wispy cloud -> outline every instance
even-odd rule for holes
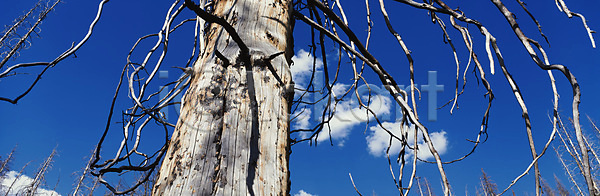
[[[307,88],[309,82],[313,71],[313,66],[315,70],[322,68],[323,66],[322,60],[319,58],[315,58],[308,52],[302,49],[301,48],[292,58],[293,64],[290,69],[294,82],[297,89]],[[296,111],[292,114],[293,119],[292,124],[292,129],[308,129],[312,128],[310,123],[312,111],[314,107],[310,107],[300,109]],[[297,98],[304,93],[303,91],[295,90],[294,98]],[[310,136],[310,133],[306,132],[300,132],[300,137],[305,138]]]
[[[366,139],[368,145],[369,153],[374,156],[384,156],[386,151],[390,141],[390,135],[382,128],[378,126],[372,126]],[[437,132],[430,132],[430,136],[434,146],[439,154],[443,154],[447,151],[448,145],[448,139],[445,131],[441,131]],[[418,151],[417,156],[422,159],[429,159],[433,157],[427,145],[421,136],[422,134],[419,130],[418,137],[419,135],[418,144]],[[385,122],[381,124],[396,136],[401,137],[401,122]],[[395,154],[399,153],[401,149],[401,145],[399,141],[393,138],[390,150],[390,154]],[[404,129],[408,131],[408,142],[411,146],[414,145],[414,126],[406,127],[408,126],[403,126]],[[410,156],[414,155],[414,151],[407,149],[408,155]]]
[[[292,125],[294,129],[307,129],[311,128],[310,125],[310,117],[312,113],[312,110],[309,108],[302,108],[298,110],[293,114],[290,116],[294,117],[293,121],[293,125]]]
[[[310,79],[311,73],[312,75],[313,65],[315,68],[315,70],[323,67],[323,61],[319,58],[315,59],[310,53],[302,49],[301,48],[292,58],[293,64],[290,69],[292,76],[292,78],[298,87],[306,87]]]
[[[297,193],[293,195],[296,196],[318,196],[313,194],[308,193],[303,190],[301,190]]]
[[[21,195],[26,188],[32,184],[33,180],[32,178],[24,175],[19,176],[19,173],[15,171],[10,171],[2,178],[0,182],[0,186],[2,186],[0,190],[5,191],[11,186],[10,192],[6,195],[12,196]],[[41,188],[36,189],[36,195],[51,196],[61,196],[57,192]],[[4,194],[6,192],[0,192]]]
[[[330,136],[338,145],[342,146],[349,135],[352,128],[361,123],[374,120],[374,116],[363,107],[359,107],[358,99],[354,99],[346,100],[339,102],[337,106],[333,117],[329,122],[329,126],[324,128],[317,141],[319,142],[329,140]],[[391,109],[391,101],[389,97],[382,95],[372,95],[370,102],[369,107],[376,115],[380,116],[384,114],[389,114]],[[363,98],[363,103],[366,103],[367,98]]]
[[[338,146],[343,146],[345,141],[348,137],[353,127],[361,123],[374,119],[373,115],[369,114],[365,108],[361,108],[355,95],[352,94],[345,97],[345,99],[337,104],[333,118],[329,122],[328,126],[326,125],[317,139],[318,143],[332,139]],[[308,86],[314,65],[315,70],[321,70],[323,66],[322,60],[318,58],[316,60],[309,52],[300,49],[292,59],[295,62],[291,68],[292,75],[297,87],[304,88]],[[320,118],[314,116],[319,116],[321,111],[312,111],[319,107],[309,106],[311,107],[301,109],[295,112],[292,116],[297,116],[292,125],[294,129],[303,129],[312,128],[310,121],[319,122]],[[375,94],[371,96],[369,107],[376,115],[389,114],[391,109],[391,100],[388,96]],[[351,85],[349,84],[338,83],[332,86],[332,95],[338,98],[348,91]],[[298,135],[303,138],[308,137],[310,134],[305,132]],[[362,97],[363,103],[367,104],[367,96]],[[322,81],[315,81],[323,76],[316,76],[314,82],[324,82]],[[303,92],[296,92],[297,97]],[[317,89],[323,85],[316,86]]]

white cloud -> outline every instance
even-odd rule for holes
[[[315,63],[313,56],[308,52],[302,49],[295,54],[292,58],[293,63],[290,69],[292,76],[297,88],[306,88],[312,74],[313,66],[314,61],[315,70],[322,68],[323,64],[321,59],[317,58]],[[292,123],[292,129],[310,129],[310,121],[312,112],[312,108],[303,108],[295,112],[291,117],[295,117]],[[305,93],[302,91],[295,90],[295,99],[301,95]],[[305,138],[311,135],[307,132],[300,132],[300,137]]]
[[[333,117],[329,122],[328,127],[326,124],[322,131],[317,138],[317,142],[322,142],[327,141],[331,138],[338,146],[343,146],[353,127],[368,120],[372,121],[374,118],[372,114],[368,113],[364,107],[360,107],[356,95],[351,92],[344,100],[339,102],[335,108],[335,112]],[[323,63],[321,59],[317,58],[315,63],[313,56],[309,52],[300,49],[292,59],[294,63],[291,67],[292,77],[296,84],[300,88],[304,88],[308,86],[313,68],[313,62],[316,70],[322,69]],[[293,123],[293,129],[305,129],[309,128],[311,119],[316,122],[321,119],[314,116],[320,116],[321,111],[310,111],[319,107],[314,107],[304,108],[294,113],[292,116],[297,116]],[[390,114],[392,106],[391,100],[387,94],[373,94],[370,99],[369,108],[378,116]],[[346,93],[351,86],[350,84],[338,83],[332,86],[332,96],[339,98]],[[361,94],[363,102],[366,105],[368,100],[366,94]],[[305,138],[311,135],[307,132],[303,132],[298,136]],[[298,91],[294,94],[298,96],[304,93]],[[317,81],[321,76],[313,78]],[[322,100],[323,103],[328,100]],[[331,107],[333,108],[333,102]]]
[[[369,153],[374,156],[384,156],[390,141],[390,135],[382,128],[377,125],[370,127],[370,132],[366,139],[368,145]],[[444,130],[439,132],[430,132],[431,139],[435,148],[440,155],[446,153],[448,146],[448,139]],[[419,150],[417,156],[423,159],[429,159],[433,157],[422,137],[422,134],[419,130],[418,148]],[[381,124],[396,136],[401,137],[402,133],[400,122],[390,123],[392,122],[385,122]],[[401,149],[401,145],[399,141],[393,138],[390,150],[390,154],[395,154],[399,153]],[[408,132],[408,144],[414,145],[414,126],[406,127],[408,126],[403,126],[404,130]],[[413,155],[415,152],[406,148],[409,157]]]
[[[326,126],[323,131],[316,140],[320,142],[328,140],[330,137],[335,140],[338,145],[343,146],[345,140],[348,136],[353,127],[368,120],[370,121],[374,120],[374,116],[363,107],[359,107],[358,101],[354,95],[353,99],[346,100],[339,102],[335,109],[335,113],[333,117],[329,122],[329,127]],[[372,95],[370,101],[369,108],[378,116],[386,115],[390,114],[391,108],[391,100],[388,96],[382,95]],[[333,86],[334,94],[336,91],[339,96],[344,92],[349,85],[342,84]],[[364,104],[367,104],[367,98],[363,97],[362,99]]]
[[[294,117],[293,122],[293,129],[309,129],[310,127],[310,117],[312,113],[311,109],[309,108],[303,108],[299,110],[298,110],[293,114],[290,116]]]
[[[350,94],[345,100],[338,103],[336,109],[335,114],[329,122],[329,126],[325,126],[321,133],[318,137],[317,141],[322,142],[330,139],[330,135],[338,145],[343,146],[345,140],[348,136],[352,127],[360,123],[368,121],[367,119],[372,120],[373,116],[367,114],[367,109],[358,107],[358,102],[354,94]],[[291,68],[292,77],[296,84],[300,88],[304,88],[308,86],[313,68],[313,62],[316,70],[322,69],[323,63],[320,58],[315,59],[309,52],[301,49],[292,58],[294,63]],[[390,113],[391,102],[388,97],[380,95],[375,95],[371,97],[371,102],[370,106],[374,113],[378,115]],[[293,125],[294,129],[304,129],[309,128],[310,124],[311,115],[315,115],[314,112],[321,112],[309,110],[317,107],[311,107],[309,108],[304,108],[294,113],[292,116],[297,116]],[[338,83],[332,86],[333,96],[339,97],[346,93],[351,85]],[[300,133],[301,138],[309,137],[309,133]],[[296,91],[295,95],[298,96],[304,93]],[[363,97],[365,102],[367,99]],[[349,99],[351,96],[354,99]],[[315,80],[319,79],[317,76]]]
[[[347,92],[349,87],[350,87],[350,84],[346,84],[338,83],[332,86],[333,96],[340,98],[343,94]]]
[[[311,194],[304,191],[305,190],[301,190],[297,193],[293,195],[296,196],[317,196],[312,194]]]
[[[302,49],[301,48],[292,58],[293,64],[290,69],[292,74],[292,78],[296,84],[296,86],[302,87],[306,87],[310,79],[311,74],[313,69],[313,63],[316,69],[315,70],[323,67],[323,61],[319,58],[316,59],[316,63],[314,60],[314,57],[308,52]]]
[[[23,190],[33,182],[33,179],[27,176],[23,175],[19,176],[19,173],[15,171],[9,171],[1,180],[0,184],[1,188],[2,191],[6,191],[9,187],[11,187],[11,191],[7,194],[10,196],[16,196],[17,194],[21,194]],[[42,188],[38,188],[36,191],[36,195],[51,196],[59,196],[61,195],[56,192],[51,190],[47,190]],[[5,194],[5,192],[1,193]],[[12,183],[12,187],[11,186]]]

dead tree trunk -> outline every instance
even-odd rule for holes
[[[213,13],[218,17],[224,19],[234,28],[242,42],[233,38],[235,36],[221,25],[213,23],[206,31],[205,39],[207,43],[199,59],[195,64],[190,86],[183,99],[180,117],[170,141],[169,148],[159,172],[152,195],[287,195],[289,191],[288,152],[289,146],[289,108],[293,95],[293,85],[289,68],[290,61],[293,51],[291,8],[291,1],[271,0],[260,1],[250,0],[217,1]]]

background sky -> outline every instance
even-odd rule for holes
[[[159,31],[171,1],[112,1],[106,4],[104,13],[91,38],[76,54],[78,58],[70,57],[48,71],[34,90],[17,104],[0,103],[0,155],[7,155],[13,147],[18,145],[12,169],[17,170],[30,161],[26,174],[34,175],[36,169],[56,146],[59,154],[46,178],[50,190],[58,180],[57,192],[65,196],[73,189],[74,173],[82,169],[103,130],[111,100],[128,51],[138,37]],[[365,195],[393,195],[397,194],[382,147],[388,139],[372,124],[363,123],[366,118],[350,98],[338,105],[339,120],[331,123],[331,146],[327,134],[321,135],[317,146],[301,143],[293,146],[290,161],[292,187],[291,194],[336,195],[356,194],[347,174],[351,173],[358,189]],[[474,195],[482,168],[503,189],[528,166],[531,159],[520,109],[500,69],[496,65],[496,74],[491,76],[486,56],[484,37],[471,25],[474,46],[495,94],[490,117],[487,142],[480,145],[474,154],[465,160],[445,166],[453,191],[457,195]],[[593,48],[579,18],[570,19],[558,10],[553,1],[536,1],[526,2],[530,11],[537,17],[550,44],[546,44],[534,24],[515,1],[504,2],[515,14],[526,35],[542,43],[552,62],[567,65],[580,82],[582,93],[581,114],[584,131],[591,129],[585,114],[596,120],[600,119],[600,104],[598,100],[600,85],[597,75],[600,71],[600,51]],[[533,63],[501,14],[490,1],[458,1],[448,3],[453,8],[458,7],[471,18],[480,20],[497,39],[509,70],[518,83],[530,113],[537,150],[541,150],[551,131],[552,92],[547,74]],[[395,28],[403,37],[415,60],[415,81],[418,87],[428,83],[428,71],[437,71],[437,82],[445,88],[438,95],[437,105],[440,106],[454,97],[455,69],[454,59],[449,45],[444,44],[441,29],[431,22],[427,13],[390,0],[385,4]],[[425,121],[444,160],[453,160],[470,151],[472,144],[465,139],[475,139],[487,102],[484,89],[469,70],[465,92],[459,99],[460,108],[450,115],[448,106],[437,111],[437,121]],[[98,1],[66,1],[57,6],[41,26],[40,37],[33,40],[33,44],[29,49],[21,51],[18,59],[9,61],[7,65],[37,61],[50,61],[83,37],[95,15]],[[374,27],[370,46],[371,52],[401,85],[409,86],[409,72],[407,60],[394,38],[387,30],[376,1],[370,1]],[[307,54],[310,34],[306,25],[297,21],[294,34],[296,55],[292,69],[297,84],[306,83],[312,61]],[[167,67],[180,66],[186,60],[193,36],[191,24],[173,35],[171,48],[168,54]],[[363,41],[366,36],[366,26],[364,1],[348,1],[343,3],[351,27]],[[0,2],[0,24],[6,25],[32,7],[36,0]],[[540,161],[541,176],[554,185],[553,174],[569,187],[567,180],[551,148]],[[589,26],[594,30],[600,30],[600,16],[594,8],[600,6],[598,1],[566,1],[569,8],[586,16]],[[23,90],[34,75],[20,75],[0,80],[0,96],[14,97]],[[571,90],[567,80],[558,73],[554,72],[561,98],[560,109],[564,121],[571,115]],[[436,165],[419,162],[417,175],[428,179],[437,194],[443,194]],[[393,114],[396,107],[389,96],[374,96],[373,103],[379,114]],[[457,31],[448,26],[448,30],[457,48],[462,72],[469,57]],[[533,194],[533,175],[528,175],[512,188],[518,195]],[[351,83],[351,70],[344,57],[337,91]],[[294,128],[313,127],[316,121],[313,115],[307,115],[292,122]],[[427,119],[428,94],[424,92],[418,103],[418,112],[422,119]],[[381,85],[374,73],[366,71],[365,76],[371,85]],[[126,108],[128,103],[126,97],[121,99],[117,107]],[[139,58],[153,41],[141,45]],[[192,12],[185,10],[180,20],[193,16]],[[180,72],[169,70],[169,78],[177,78]],[[337,55],[337,49],[326,50],[328,57]],[[385,123],[392,128],[395,122],[392,117]],[[114,129],[114,143],[118,142],[118,130]],[[327,58],[329,63],[337,63],[333,58]],[[447,16],[440,16],[449,25]],[[427,159],[427,154],[418,155]],[[303,137],[299,134],[291,137]]]

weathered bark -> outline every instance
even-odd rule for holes
[[[206,35],[206,47],[201,57],[195,64],[190,86],[183,99],[180,117],[170,142],[168,150],[159,172],[152,195],[287,195],[289,191],[288,152],[289,146],[289,106],[291,102],[293,90],[289,65],[292,54],[292,38],[291,1],[271,0],[258,1],[248,0],[226,1],[218,1],[214,9],[214,14],[226,20],[234,27],[249,50],[249,59],[244,57],[237,44],[220,25],[212,24]],[[265,58],[279,52],[286,52],[269,61]],[[226,60],[217,57],[216,52],[222,53]],[[270,62],[276,73],[271,71],[266,62]],[[249,66],[243,62],[251,62]]]

